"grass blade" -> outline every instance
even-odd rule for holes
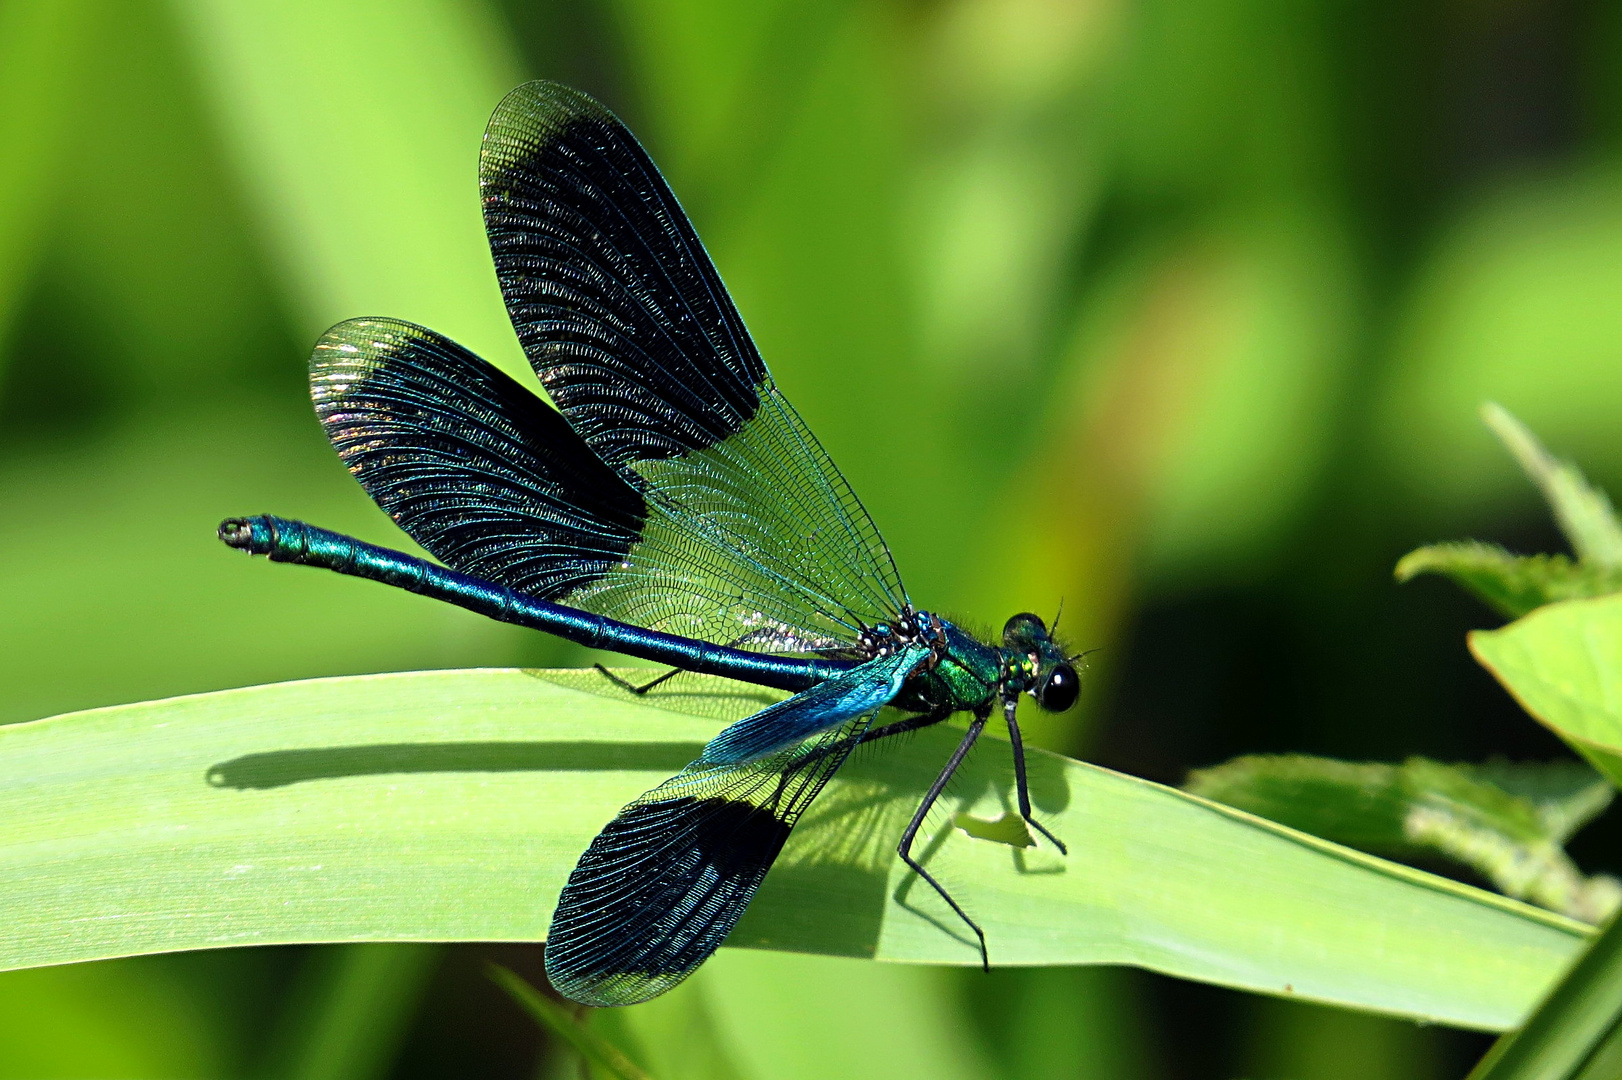
[[[1622,920],[1613,920],[1521,1029],[1503,1037],[1470,1074],[1468,1080],[1609,1080],[1621,1074],[1622,1060]]]
[[[336,947],[309,957],[275,1052],[264,1075],[287,1080],[361,1080],[386,1075],[441,952],[428,945],[367,943]]]
[[[310,680],[104,709],[0,728],[0,969],[163,951],[274,942],[540,940],[554,900],[581,850],[617,809],[691,760],[728,713],[759,706],[759,689],[689,676],[643,701],[593,680],[596,694],[518,670],[470,670]],[[1517,1024],[1589,936],[1582,925],[1467,886],[1376,859],[1168,788],[1049,754],[1031,755],[1032,794],[1043,821],[1070,844],[1071,856],[974,837],[951,825],[959,813],[994,821],[1013,805],[1010,762],[992,743],[968,763],[919,850],[987,930],[994,965],[1129,964],[1204,981],[1470,1027],[1500,1030]],[[959,735],[944,724],[899,747],[857,755],[806,815],[731,941],[735,945],[919,963],[975,965],[978,952],[892,855],[896,835]]]
[[[510,969],[492,963],[488,970],[490,978],[503,988],[514,1000],[547,1029],[565,1040],[591,1063],[619,1080],[652,1080],[649,1076],[610,1043],[578,1022],[567,1008],[549,999]]]

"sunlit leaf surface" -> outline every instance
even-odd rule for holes
[[[1622,1074],[1622,922],[1611,922],[1542,1003],[1522,1029],[1501,1039],[1466,1080],[1602,1080]]]
[[[1622,596],[1591,600],[1576,600],[1543,608],[1497,631],[1474,631],[1469,638],[1472,653],[1501,681],[1529,712],[1586,757],[1618,786],[1622,786]]]
[[[756,706],[756,689],[686,676],[653,706],[607,687],[590,693],[581,674],[490,670],[361,677],[283,684],[72,714],[0,730],[0,792],[8,825],[0,850],[6,881],[0,965],[15,967],[155,951],[270,942],[384,940],[538,940],[567,872],[593,833],[624,803],[692,759],[724,715]],[[1584,940],[1578,925],[1470,888],[1374,859],[1160,786],[1045,753],[1032,760],[1032,792],[1042,818],[1071,845],[1072,856],[969,837],[943,812],[925,849],[930,864],[983,923],[997,965],[1129,963],[1202,980],[1482,1028],[1514,1024]],[[913,962],[972,965],[978,957],[940,905],[899,871],[891,851],[897,832],[957,734],[936,728],[902,748],[860,755],[812,808],[732,940],[736,945]],[[1010,807],[1011,768],[991,743],[960,777],[946,811],[994,819]]]

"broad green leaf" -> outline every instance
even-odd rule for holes
[[[1517,556],[1494,544],[1474,542],[1434,544],[1410,552],[1397,563],[1394,576],[1400,583],[1430,572],[1446,576],[1507,618],[1518,618],[1544,605],[1571,599],[1592,598],[1622,592],[1622,568],[1573,561],[1564,555]]]
[[[1468,640],[1472,652],[1537,720],[1546,725],[1605,774],[1614,785],[1622,786],[1622,596],[1552,604],[1498,630],[1471,632]]]
[[[1191,775],[1186,790],[1336,842],[1396,858],[1440,857],[1476,871],[1505,893],[1592,923],[1611,915],[1622,898],[1622,889],[1610,877],[1585,878],[1561,847],[1570,834],[1608,806],[1612,793],[1605,780],[1578,762],[1512,766],[1506,763],[1482,767],[1443,764],[1415,757],[1401,764],[1356,763],[1299,755],[1243,757]]]
[[[1622,568],[1622,529],[1606,494],[1589,484],[1575,464],[1558,460],[1548,452],[1532,432],[1502,406],[1489,402],[1482,407],[1482,417],[1544,494],[1564,535],[1581,561],[1612,569]]]
[[[77,713],[0,730],[0,789],[7,825],[0,848],[6,890],[0,920],[0,968],[171,950],[260,943],[386,940],[538,940],[573,861],[616,809],[693,759],[720,722],[676,710],[719,699],[747,709],[762,698],[758,689],[687,677],[664,698],[642,702],[608,685],[597,695],[511,669],[357,677],[281,684]],[[1579,924],[1458,884],[1373,858],[1171,789],[1046,753],[1033,754],[1030,773],[1038,814],[1071,845],[1071,857],[974,838],[942,824],[963,811],[991,821],[1012,805],[1010,762],[990,745],[964,769],[921,851],[986,929],[995,965],[1126,963],[1199,980],[1479,1028],[1514,1025],[1586,938]],[[734,945],[922,963],[974,965],[978,955],[941,904],[899,868],[891,850],[902,825],[958,736],[939,727],[890,752],[860,755],[810,810],[732,940]]]
[[[1468,1080],[1610,1080],[1622,1074],[1622,920],[1613,920],[1558,984],[1521,1029],[1503,1037],[1470,1074]]]

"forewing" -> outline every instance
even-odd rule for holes
[[[901,611],[907,600],[887,547],[841,474],[773,383],[707,254],[671,191],[641,146],[617,118],[583,93],[539,81],[516,89],[499,105],[487,129],[480,169],[486,224],[506,305],[524,348],[552,399],[590,446],[641,490],[651,509],[640,558],[664,573],[662,581],[626,580],[608,588],[595,610],[639,611],[638,622],[685,635],[768,650],[809,651],[851,643],[860,624],[882,621]],[[681,582],[705,596],[722,595],[727,602],[701,609],[681,598]]]
[[[355,319],[333,326],[318,342],[311,358],[311,390],[316,412],[338,454],[370,495],[410,536],[446,565],[543,599],[561,599],[600,585],[605,574],[617,571],[641,536],[648,516],[643,496],[589,449],[555,410],[493,366],[435,332],[396,319]]]
[[[754,895],[797,820],[870,725],[875,707],[794,745],[741,764],[717,765],[701,759],[628,806],[596,837],[572,873],[562,893],[547,936],[544,964],[553,986],[570,999],[596,1006],[635,1004],[665,992],[690,974],[720,946]]]

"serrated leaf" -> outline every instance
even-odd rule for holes
[[[1574,760],[1544,762],[1512,762],[1502,759],[1493,759],[1484,763],[1462,764],[1453,767],[1532,803],[1552,841],[1563,844],[1580,829],[1606,810],[1614,799],[1614,790],[1590,765]]]
[[[517,670],[427,672],[279,684],[85,712],[0,729],[0,968],[163,951],[278,942],[540,939],[561,885],[585,845],[618,808],[692,759],[721,722],[603,694],[573,690]],[[959,812],[990,821],[1013,807],[1009,758],[991,743],[967,763],[918,850],[985,928],[995,965],[1129,964],[1198,980],[1478,1028],[1514,1025],[1586,939],[1581,925],[1467,886],[1374,858],[1169,788],[1042,752],[1030,755],[1033,799],[1044,822],[1070,844],[1071,856],[972,838],[951,826]],[[943,725],[900,745],[858,754],[806,815],[731,941],[734,945],[912,962],[975,965],[978,951],[893,856],[898,833],[959,736]],[[716,696],[755,695],[754,688],[709,679]]]
[[[1543,605],[1573,599],[1590,598],[1622,592],[1622,568],[1575,562],[1563,555],[1516,556],[1497,545],[1477,542],[1431,544],[1404,555],[1395,568],[1395,578],[1401,583],[1426,573],[1446,576],[1507,618],[1518,618]]]
[[[1475,871],[1505,893],[1593,923],[1609,915],[1622,899],[1622,887],[1609,877],[1585,878],[1561,847],[1572,830],[1605,807],[1611,794],[1604,780],[1588,770],[1532,765],[1527,779],[1507,783],[1539,794],[1533,799],[1497,782],[1518,772],[1517,766],[1453,766],[1414,757],[1402,764],[1356,763],[1300,755],[1243,757],[1190,775],[1187,790],[1337,842],[1397,858],[1441,858]]]
[[[1488,401],[1481,409],[1482,418],[1515,457],[1529,477],[1539,486],[1549,504],[1563,533],[1581,562],[1608,568],[1622,568],[1622,528],[1605,493],[1589,484],[1575,464],[1554,458],[1527,427],[1500,405]]]
[[[1529,712],[1598,768],[1616,786],[1622,786],[1622,596],[1553,604],[1497,630],[1472,632],[1467,639],[1472,653]]]

